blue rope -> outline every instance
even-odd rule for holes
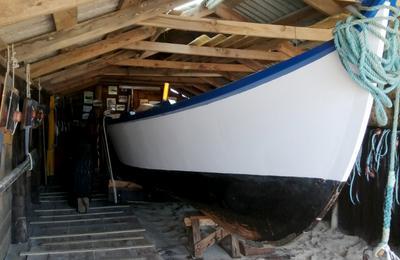
[[[375,111],[378,123],[386,126],[388,119],[384,108],[392,108],[392,102],[388,94],[400,85],[400,65],[399,40],[399,23],[400,9],[389,6],[381,5],[373,7],[360,7],[362,10],[375,11],[385,8],[391,9],[392,16],[384,17],[376,17],[368,18],[363,15],[357,10],[352,10],[352,15],[348,17],[345,21],[338,22],[334,31],[334,40],[336,48],[339,54],[343,65],[352,79],[356,82],[363,88],[369,91],[374,98],[375,102]],[[379,56],[370,50],[367,45],[367,34],[371,34],[381,39],[385,44],[385,58]],[[388,20],[390,24],[387,28],[378,23],[383,20]],[[377,30],[386,29],[386,38],[382,37]]]
[[[353,205],[356,205],[360,203],[359,195],[357,191],[356,190],[355,196],[355,200],[353,197],[353,190],[356,177],[357,176],[361,176],[361,162],[362,148],[361,148],[357,156],[355,164],[351,173],[351,177],[349,185],[350,186],[349,193],[350,200]]]
[[[368,18],[356,10],[352,10],[352,15],[348,17],[345,21],[338,22],[334,31],[334,41],[343,65],[352,79],[356,82],[363,88],[370,92],[374,99],[375,103],[375,112],[379,125],[386,125],[388,120],[385,109],[393,106],[389,93],[395,90],[396,96],[394,105],[394,110],[392,130],[390,142],[390,153],[388,178],[386,187],[383,214],[382,239],[375,252],[376,256],[383,256],[385,253],[388,258],[399,259],[390,249],[388,245],[390,235],[391,211],[393,204],[393,193],[395,185],[395,167],[396,145],[399,111],[400,89],[400,64],[399,41],[399,22],[400,10],[395,7],[383,5],[371,7],[361,7],[362,10],[371,11],[377,11],[385,9],[390,9],[391,16],[383,17],[377,16]],[[384,57],[381,57],[368,48],[368,35],[372,35],[377,37],[384,42],[385,46]],[[383,29],[387,32],[385,38],[378,32]],[[383,21],[387,21],[388,25],[384,26],[379,23]]]

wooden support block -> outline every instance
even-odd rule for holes
[[[194,216],[192,217],[186,217],[184,218],[184,222],[186,227],[191,227],[192,225],[192,218],[193,220],[195,219],[199,221],[199,225],[202,226],[216,226],[217,224],[212,220],[206,216]]]
[[[232,258],[241,258],[242,255],[241,254],[239,245],[239,241],[235,235],[233,234],[231,234],[223,239],[220,243],[220,245],[225,251],[229,253]]]
[[[239,245],[240,251],[242,255],[247,256],[261,256],[270,255],[274,253],[275,253],[275,249],[270,247],[255,247],[247,245],[245,242],[241,241],[240,240]]]
[[[228,251],[231,251],[230,255],[234,258],[240,257],[240,253],[239,246],[237,239],[230,233],[225,230],[221,227],[218,227],[214,221],[205,216],[191,216],[184,219],[185,226],[191,226],[192,230],[193,252],[195,258],[201,258],[206,250],[213,245],[222,241],[225,237],[231,236],[230,244],[228,247]],[[214,231],[207,235],[207,236],[202,239],[200,227],[203,226],[217,226]]]
[[[133,182],[123,181],[118,180],[114,180],[115,186],[118,189],[122,189],[134,191],[142,190],[143,189],[142,186],[139,185]],[[110,179],[108,187],[111,188],[113,187],[113,184],[111,180]]]
[[[215,231],[204,238],[203,238],[195,244],[194,248],[195,250],[195,257],[202,257],[203,254],[206,249],[210,247],[216,243],[220,241],[225,237],[229,235],[231,233],[226,232],[222,227],[218,227]]]
[[[198,244],[201,240],[201,237],[200,224],[198,219],[193,219],[192,222],[192,235],[193,239],[194,253],[196,257],[201,257],[201,256],[203,252],[198,246]]]

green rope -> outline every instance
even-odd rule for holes
[[[334,31],[334,41],[342,63],[352,79],[362,87],[370,92],[374,99],[375,103],[375,112],[379,125],[386,125],[388,120],[385,109],[392,107],[392,102],[389,95],[394,89],[396,94],[394,109],[390,148],[390,163],[386,188],[383,213],[383,224],[381,241],[375,251],[375,256],[381,256],[386,253],[387,259],[400,259],[390,249],[388,245],[390,236],[391,216],[391,211],[393,204],[393,192],[395,184],[395,167],[396,145],[399,111],[400,87],[400,64],[399,41],[399,20],[400,10],[396,7],[382,5],[369,8],[361,7],[361,9],[369,11],[378,11],[387,7],[391,12],[391,16],[385,17],[376,17],[368,18],[364,16],[358,11],[352,9],[352,14],[344,21],[338,23]],[[373,34],[385,43],[385,48],[383,57],[379,56],[368,48],[367,34]],[[385,27],[378,23],[384,20],[388,20],[388,26]],[[378,31],[383,29],[386,30],[386,37],[382,37]]]
[[[373,7],[360,7],[362,10],[375,11],[385,8],[391,9],[392,15],[387,17],[376,17],[368,18],[363,15],[357,10],[352,10],[352,15],[348,17],[345,21],[338,22],[334,31],[334,40],[336,48],[339,54],[343,65],[352,79],[356,82],[363,88],[369,91],[374,98],[375,104],[375,111],[378,123],[381,125],[387,125],[387,116],[384,108],[392,108],[392,102],[388,94],[400,85],[400,64],[399,41],[399,22],[400,10],[395,7],[382,5]],[[379,56],[368,48],[367,39],[367,34],[373,34],[382,40],[385,44],[385,58]],[[389,26],[385,27],[378,23],[384,20],[389,20]],[[386,29],[386,38],[382,37],[377,30]]]

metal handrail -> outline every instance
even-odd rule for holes
[[[31,152],[32,159],[28,157],[8,174],[0,180],[0,193],[4,192],[5,191],[10,187],[11,187],[14,182],[24,173],[33,168],[35,160],[37,157],[37,153],[35,149],[33,152]]]

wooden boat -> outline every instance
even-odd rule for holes
[[[274,241],[285,241],[298,235],[321,219],[338,196],[341,188],[348,178],[360,147],[368,121],[372,104],[372,96],[352,81],[343,67],[332,42],[327,42],[303,54],[215,90],[172,105],[164,106],[110,121],[107,128],[115,151],[120,162],[129,168],[133,178],[141,184],[158,187],[190,202],[228,230],[251,240]],[[378,52],[383,50],[380,42],[371,36],[371,43]]]

